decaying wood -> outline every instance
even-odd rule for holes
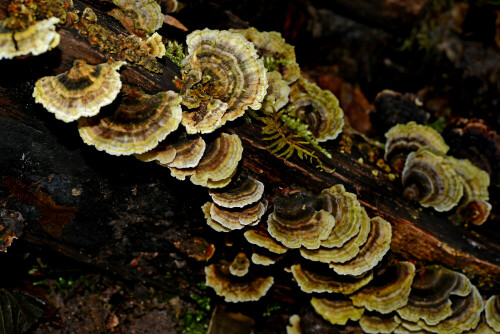
[[[183,240],[207,230],[199,207],[206,198],[206,190],[172,179],[167,170],[155,165],[142,163],[131,157],[112,157],[88,147],[80,140],[75,124],[64,124],[56,120],[31,98],[34,83],[40,76],[57,74],[70,69],[74,59],[85,59],[90,63],[98,63],[106,60],[106,56],[95,50],[73,28],[60,28],[61,42],[57,49],[35,58],[0,61],[0,137],[1,195],[7,196],[13,193],[12,184],[4,180],[14,180],[23,190],[39,181],[45,192],[51,196],[56,204],[75,208],[76,212],[60,239],[49,238],[35,223],[39,217],[36,212],[22,213],[27,216],[29,233],[25,241],[45,246],[50,243],[58,245],[52,249],[81,261],[93,263],[75,255],[75,249],[100,259],[96,265],[134,279],[143,279],[149,275],[147,271],[189,270],[175,254],[174,241]],[[326,147],[332,151],[333,159],[324,161],[325,166],[335,172],[326,173],[303,161],[292,159],[288,161],[270,154],[261,138],[258,125],[245,123],[241,120],[227,124],[242,140],[244,147],[243,167],[255,174],[266,184],[267,190],[285,188],[293,185],[315,191],[340,183],[356,194],[371,216],[378,215],[389,221],[393,228],[392,251],[408,258],[444,264],[481,278],[484,283],[494,283],[500,278],[500,246],[486,236],[474,235],[462,227],[455,226],[442,215],[405,200],[398,180],[392,182],[383,174],[373,175],[374,167],[360,163],[349,155],[340,153],[333,143],[326,143]],[[179,70],[172,62],[165,61],[162,74],[153,74],[135,66],[127,66],[121,76],[123,82],[141,87],[149,93],[174,88],[172,80]],[[140,256],[144,268],[139,270],[131,258]],[[19,211],[28,210],[26,204],[18,193]],[[123,31],[112,19],[105,24],[113,24],[114,31]],[[222,238],[211,231],[205,237]],[[73,190],[81,191],[81,195],[71,195]],[[137,254],[138,249],[147,255]]]

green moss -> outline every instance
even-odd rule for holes
[[[165,56],[177,65],[177,66],[182,67],[182,61],[187,55],[185,51],[185,47],[181,44],[180,44],[176,41],[171,41],[169,40],[165,46],[166,50],[166,52]]]
[[[278,66],[282,64],[285,65],[291,63],[291,60],[287,59],[280,59],[272,57],[262,57],[262,58],[264,65],[269,72],[274,71]]]
[[[206,296],[200,296],[195,294],[191,294],[190,297],[195,303],[195,308],[190,308],[186,309],[186,313],[184,315],[180,320],[180,323],[184,333],[189,334],[202,334],[206,333],[211,314],[210,298]]]

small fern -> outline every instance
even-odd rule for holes
[[[187,55],[184,46],[176,41],[173,41],[169,40],[165,46],[166,50],[165,56],[177,65],[177,66],[182,67],[182,61]]]
[[[269,72],[273,71],[281,64],[285,65],[291,63],[291,60],[282,58],[266,57],[262,57],[263,62],[265,67]]]

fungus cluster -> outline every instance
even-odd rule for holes
[[[136,31],[141,31],[148,35],[149,35],[161,28],[164,20],[164,16],[161,11],[161,8],[157,2],[153,0],[111,0],[115,5],[120,8],[122,14],[131,21]]]

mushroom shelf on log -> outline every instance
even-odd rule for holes
[[[169,173],[155,166],[140,163],[133,158],[107,156],[88,147],[79,139],[76,129],[70,124],[61,124],[31,98],[34,82],[44,75],[56,75],[68,70],[76,59],[84,59],[89,63],[96,64],[106,61],[106,55],[96,50],[73,28],[60,27],[58,31],[61,38],[59,46],[46,54],[31,58],[0,61],[0,69],[3,74],[0,78],[0,171],[2,195],[12,194],[29,205],[34,205],[36,194],[28,186],[42,180],[46,189],[53,188],[48,180],[54,175],[62,180],[60,186],[68,188],[70,195],[50,194],[56,203],[67,206],[53,206],[65,212],[55,222],[64,221],[56,232],[42,225],[43,230],[58,238],[51,241],[53,248],[71,256],[69,249],[79,248],[85,254],[105,254],[109,249],[107,236],[121,231],[110,217],[120,216],[120,210],[124,210],[123,215],[132,220],[133,203],[149,201],[152,196],[148,189],[162,183],[179,185],[179,181],[170,178]],[[254,124],[245,124],[234,121],[226,131],[239,135],[243,145],[243,167],[258,176],[259,180],[273,188],[295,185],[317,192],[338,183],[343,184],[348,191],[355,193],[371,217],[377,214],[391,223],[393,232],[391,250],[408,258],[440,263],[480,277],[485,284],[498,282],[500,275],[499,245],[491,237],[473,234],[428,209],[421,209],[418,203],[410,202],[403,198],[401,186],[382,174],[374,176],[372,167],[358,163],[356,159],[348,155],[339,153],[331,142],[324,146],[331,151],[332,157],[323,162],[326,169],[335,170],[331,173],[321,172],[314,166],[298,159],[285,160],[269,153],[258,126]],[[175,75],[179,75],[179,68],[168,60],[165,65],[160,64],[163,74],[154,74],[134,65],[124,67],[121,76],[123,83],[138,86],[150,93],[175,89],[172,82]],[[186,239],[205,225],[202,211],[190,210],[189,204],[174,201],[172,206],[179,205],[191,219],[175,218],[196,227],[194,232],[185,227],[164,226],[161,236],[151,235],[152,230],[142,225],[149,238],[165,238],[172,244],[175,237]],[[189,191],[197,192],[195,199],[205,196],[205,189],[183,183],[182,190],[159,185],[161,196],[171,198],[179,197],[190,200],[192,195],[180,194]],[[28,217],[28,241],[44,245],[44,232],[29,220],[42,222],[43,212]],[[101,14],[99,23],[125,35],[124,29],[111,18]],[[152,204],[139,206],[139,210],[152,209],[151,221],[157,221],[161,208],[151,208]],[[99,212],[94,207],[101,201],[115,207]],[[117,254],[110,254],[97,264],[105,268]],[[124,185],[115,185],[118,179],[128,179],[129,189]],[[81,10],[88,4],[75,0],[75,6]],[[96,229],[105,225],[102,236],[96,236]],[[164,236],[171,228],[175,232],[168,239]],[[121,196],[119,191],[131,191],[135,197],[131,199],[130,192]],[[0,4],[0,16],[5,17],[5,9]],[[137,215],[149,215],[145,210]],[[145,244],[148,240],[133,242]],[[119,203],[122,198],[129,203]]]

